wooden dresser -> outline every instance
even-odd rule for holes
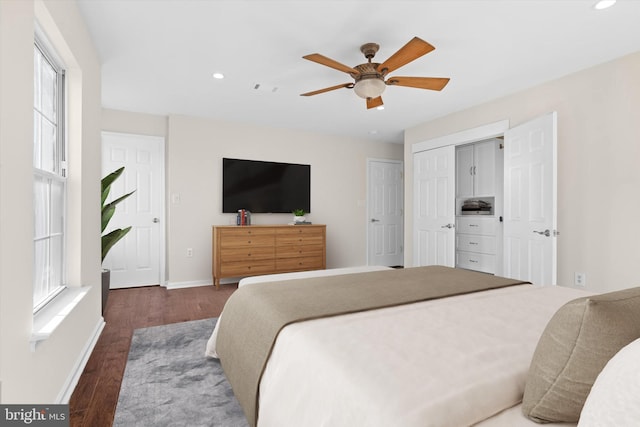
[[[258,275],[289,272],[322,269],[326,269],[326,225],[252,225],[248,226],[212,226],[212,270],[215,287],[219,288],[221,278],[254,276]]]

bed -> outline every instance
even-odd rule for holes
[[[521,403],[539,341],[560,308],[577,299],[584,300],[589,292],[560,287],[540,287],[483,274],[442,267],[420,267],[412,269],[353,273],[260,282],[241,287],[229,300],[207,346],[207,356],[219,358],[250,424],[262,427],[279,426],[468,426],[528,426],[538,425],[524,416]],[[292,292],[298,294],[295,306],[304,305],[309,291],[320,305],[328,305],[334,295],[339,314],[301,316],[297,321],[282,320],[266,350],[257,350],[252,346],[269,332],[270,316],[280,317],[282,309],[272,305],[273,295],[287,295]],[[363,286],[359,299],[367,300],[382,291],[382,300],[394,299],[404,283],[430,277],[429,287],[439,288],[438,284],[451,276],[464,283],[462,289],[428,296],[418,295],[415,301],[402,300],[367,308],[359,302],[346,303],[352,296],[340,294],[342,287],[361,282]],[[253,354],[266,351],[265,360],[254,365]],[[256,379],[247,381],[242,375],[253,371]],[[371,285],[378,280],[388,285]],[[408,283],[409,294],[415,287]]]

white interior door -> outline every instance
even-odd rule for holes
[[[403,266],[403,163],[398,161],[384,160],[368,160],[368,234],[368,265],[397,266]]]
[[[505,134],[504,173],[504,276],[543,285],[555,285],[557,273],[557,163],[556,159],[557,131],[557,113],[553,112],[508,130]]]
[[[164,205],[164,139],[160,137],[103,132],[102,137],[102,164],[103,176],[122,166],[126,167],[123,173],[112,185],[109,200],[134,190],[134,194],[118,205],[105,233],[112,229],[132,226],[131,231],[113,247],[103,262],[103,267],[111,270],[111,288],[117,288],[163,284],[162,276],[164,247],[163,219]]]
[[[413,251],[414,257],[413,266],[440,265],[454,267],[455,259],[455,146],[452,145],[414,153],[414,246]]]

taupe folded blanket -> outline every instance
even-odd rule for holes
[[[486,274],[438,266],[412,268],[293,280],[249,285],[239,288],[229,299],[224,308],[224,314],[220,319],[216,349],[225,373],[251,425],[257,426],[258,398],[260,380],[278,334],[283,327],[295,322],[388,307],[526,283],[518,280],[507,279]]]

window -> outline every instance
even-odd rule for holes
[[[64,71],[38,41],[34,48],[34,152],[34,272],[33,295],[34,312],[42,307],[64,288],[65,274],[65,220],[66,180],[64,108]]]

